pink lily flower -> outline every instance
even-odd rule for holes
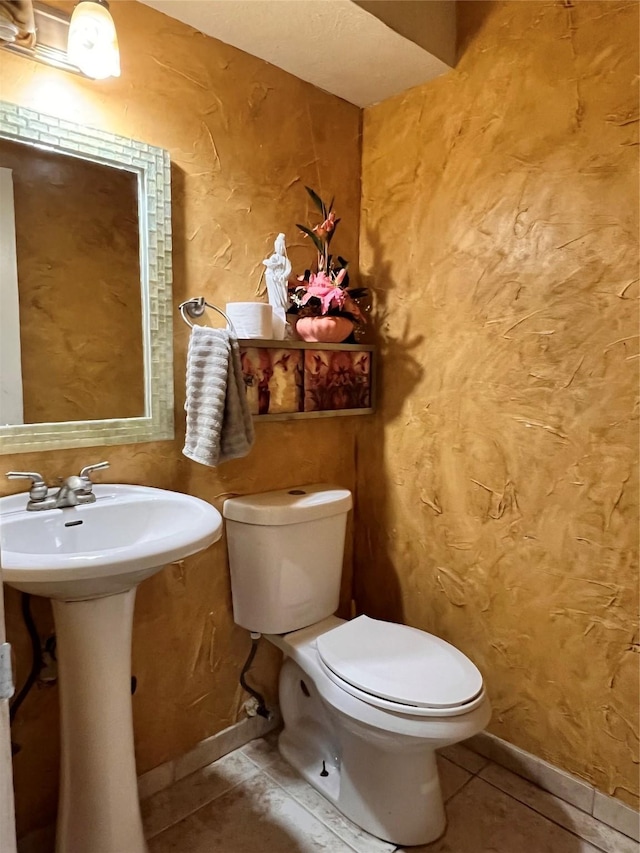
[[[309,300],[314,297],[320,300],[322,314],[326,314],[330,309],[333,302],[338,309],[343,307],[345,300],[345,292],[335,283],[330,278],[323,270],[317,274],[311,274],[305,295],[301,301],[302,306],[306,305]]]

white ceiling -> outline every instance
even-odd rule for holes
[[[433,53],[393,29],[375,15],[350,0],[141,0],[146,4],[211,36],[271,63],[306,81],[361,107],[368,106],[440,75],[452,67],[437,57],[453,55],[453,44],[447,44]],[[440,33],[443,14],[450,19],[444,29],[448,34],[441,39],[455,40],[455,3],[422,2],[416,11],[426,17],[437,14],[439,19],[432,31]],[[409,4],[415,16],[417,3]],[[404,5],[398,0],[397,9]]]

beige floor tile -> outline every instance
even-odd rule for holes
[[[395,850],[396,846],[371,836],[347,818],[317,791],[297,774],[295,770],[278,755],[265,771],[266,775],[283,788],[291,796],[354,850],[358,853],[389,853]]]
[[[455,764],[473,774],[477,773],[488,764],[489,759],[471,750],[462,744],[455,744],[439,750],[439,754]]]
[[[276,760],[279,756],[277,745],[277,739],[267,738],[261,738],[252,741],[241,748],[242,754],[249,758],[256,766],[262,769],[267,767]]]
[[[471,773],[439,754],[437,760],[442,794],[445,802],[460,790],[472,777]]]
[[[150,838],[181,820],[238,784],[259,772],[258,768],[238,750],[182,779],[169,788],[161,791],[141,803],[141,807],[146,838]]]
[[[564,801],[500,766],[490,763],[478,776],[542,815],[549,818],[579,836],[606,853],[638,853],[638,844],[630,838],[620,833],[574,806]]]
[[[260,773],[202,808],[198,812],[154,838],[149,845],[150,853],[238,853],[353,853],[353,849],[285,792],[282,788]]]
[[[430,845],[408,848],[406,853],[598,853],[597,848],[567,831],[478,777],[474,777],[447,805],[448,827],[443,838]]]

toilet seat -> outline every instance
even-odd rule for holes
[[[466,713],[481,704],[485,699],[482,677],[475,665],[460,651],[445,641],[418,629],[361,616],[317,637],[316,648],[320,665],[331,680],[348,693],[372,705],[399,713],[421,716],[452,716]]]

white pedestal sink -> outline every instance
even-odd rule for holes
[[[216,508],[194,497],[159,489],[122,485],[95,485],[96,503],[81,506],[27,513],[25,493],[0,499],[0,536],[4,581],[20,590],[52,599],[56,627],[61,711],[61,784],[56,853],[144,853],[146,849],[138,803],[131,706],[131,635],[136,584],[171,562],[203,550],[221,537],[222,519]]]

